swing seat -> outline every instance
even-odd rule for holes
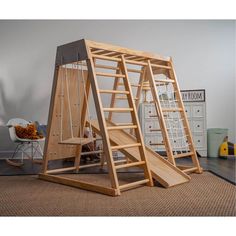
[[[95,138],[87,138],[73,137],[75,138],[70,138],[59,142],[59,144],[74,145],[84,145],[92,142],[96,140]]]

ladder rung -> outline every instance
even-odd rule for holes
[[[127,129],[136,129],[137,127],[137,125],[127,125],[125,126],[115,126],[107,127],[107,130],[112,130]]]
[[[161,131],[161,129],[151,129],[148,131],[152,132]]]
[[[133,125],[133,123],[113,123],[118,126],[121,125],[119,126],[126,125]]]
[[[191,167],[193,168],[189,168],[181,170],[182,172],[186,173],[194,171],[198,169],[197,167]]]
[[[155,82],[158,82],[156,83],[160,82],[171,83],[175,83],[175,81],[170,79],[155,79]]]
[[[184,110],[181,108],[162,108],[162,111],[165,112],[175,112],[179,111],[180,112]]]
[[[129,94],[129,91],[115,90],[99,90],[100,93],[105,93],[120,94]]]
[[[116,146],[112,146],[111,149],[114,150],[123,149],[127,148],[138,147],[142,145],[139,143],[132,143],[134,144],[129,144]]]
[[[145,161],[141,161],[137,162],[127,163],[115,166],[115,169],[127,168],[137,166],[144,165],[145,163]]]
[[[131,84],[133,83],[129,84],[132,86],[130,87],[140,87],[142,85],[138,84]],[[118,83],[119,86],[124,86],[124,83]]]
[[[174,155],[174,158],[179,158],[186,157],[190,156],[194,154],[193,152],[186,152],[188,153],[183,153]]]
[[[151,67],[161,68],[166,69],[171,69],[171,67],[170,66],[160,65],[151,64]]]
[[[114,61],[120,62],[122,60],[119,58],[110,57],[106,56],[98,55],[92,53],[92,57],[103,60]]]
[[[133,187],[141,185],[149,182],[149,179],[145,179],[143,180],[142,180],[126,184],[124,184],[120,186],[120,190],[126,190],[130,188],[134,188]]]
[[[127,97],[123,96],[118,96],[116,97],[115,98],[115,99],[122,100],[127,100]]]
[[[126,112],[133,111],[133,108],[103,108],[103,111],[106,112],[112,111],[115,112]]]
[[[119,74],[106,73],[100,72],[96,72],[97,77],[98,76],[113,77],[121,78],[125,78],[125,75]]]

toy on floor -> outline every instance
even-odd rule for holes
[[[224,141],[220,146],[219,156],[222,157],[226,157],[224,158],[231,157],[236,157],[236,144],[234,144],[228,141],[228,137],[227,135],[224,139]]]

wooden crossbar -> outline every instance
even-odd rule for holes
[[[132,143],[134,144],[129,144],[116,146],[112,146],[111,149],[114,150],[123,149],[137,147],[138,147],[142,145],[139,143]]]
[[[98,76],[111,77],[121,78],[125,78],[125,75],[119,74],[106,73],[100,72],[96,72],[97,77]]]
[[[149,180],[147,179],[143,179],[145,180],[142,180],[126,184],[121,185],[120,188],[121,191],[127,190],[131,188],[137,187],[138,186],[149,182]]]
[[[108,125],[107,130],[112,130],[127,129],[133,129],[137,128],[137,125],[127,125],[125,126],[115,126],[109,127]]]
[[[119,94],[129,94],[129,91],[115,90],[99,90],[100,93],[104,93]]]
[[[127,168],[131,167],[140,166],[145,164],[145,161],[141,161],[137,162],[127,163],[115,166],[116,169]]]

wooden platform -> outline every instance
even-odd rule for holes
[[[158,154],[148,147],[146,145],[146,154],[147,152],[148,163],[152,173],[152,177],[165,187],[167,188],[190,181],[190,177],[164,159]],[[113,146],[114,145],[123,145],[127,143],[136,143],[135,139],[132,136],[125,132],[121,130],[114,130],[110,131],[110,140]],[[140,161],[141,159],[137,147],[127,149],[119,150],[126,155],[131,159],[135,161]],[[91,125],[95,132],[99,133],[100,132],[99,128],[98,123],[97,121],[92,121]],[[111,126],[113,124],[107,121],[107,125]]]
[[[59,142],[59,144],[74,145],[84,145],[94,141],[96,139],[94,138],[85,138],[73,137],[75,138],[70,138]]]

